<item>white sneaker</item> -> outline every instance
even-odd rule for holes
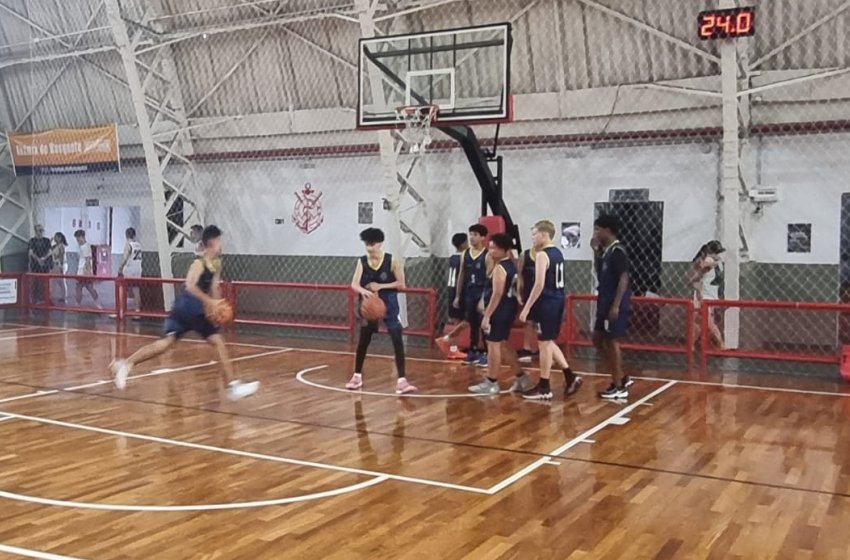
[[[406,378],[398,378],[396,389],[395,393],[400,395],[412,393],[417,392],[418,388],[407,381]]]
[[[523,393],[531,389],[534,385],[529,375],[524,371],[521,376],[516,376],[509,390],[510,392]]]
[[[363,387],[363,383],[362,374],[354,373],[349,381],[345,384],[345,388],[349,390],[358,390]]]
[[[230,400],[237,400],[252,395],[258,391],[259,387],[259,381],[250,381],[244,382],[240,380],[234,380],[229,383],[227,389],[227,395]]]
[[[486,394],[495,395],[499,394],[500,390],[498,383],[489,380],[486,378],[478,384],[468,387],[468,392],[476,394]]]
[[[115,385],[119,390],[123,390],[126,386],[127,379],[131,370],[130,364],[125,360],[114,360],[110,365],[110,369],[113,375],[113,381]]]

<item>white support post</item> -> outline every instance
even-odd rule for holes
[[[740,200],[739,196],[740,180],[740,156],[738,102],[738,59],[737,48],[734,40],[724,40],[720,46],[721,63],[722,115],[723,134],[721,155],[720,210],[720,239],[727,249],[725,261],[725,299],[735,300],[740,298]],[[740,311],[736,308],[729,308],[726,313],[724,324],[726,345],[730,348],[737,348],[739,344]]]
[[[160,163],[153,140],[150,122],[145,103],[145,98],[136,64],[136,57],[131,45],[126,26],[121,16],[118,0],[106,0],[107,14],[126,74],[137,121],[146,163],[150,188],[161,277],[167,279],[173,278],[170,243],[168,237],[165,195]],[[172,285],[167,285],[162,288],[166,309],[173,303],[174,291]]]
[[[390,131],[383,130],[377,132],[381,162],[384,170],[385,186],[385,203],[389,217],[389,222],[386,233],[388,250],[397,258],[399,263],[404,266],[405,258],[402,242],[402,235],[399,211],[400,193],[397,178],[398,170],[395,144]],[[374,19],[374,13],[378,3],[377,0],[356,0],[355,5],[358,15],[362,38],[372,38],[377,34]],[[386,102],[382,88],[382,78],[377,68],[370,66],[370,82],[372,89],[372,96],[376,103]],[[399,302],[402,325],[407,326],[407,308],[405,298],[401,297]]]

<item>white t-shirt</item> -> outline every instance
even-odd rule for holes
[[[141,244],[137,241],[128,241],[125,247],[125,252],[129,250],[130,257],[126,264],[125,263],[124,272],[125,276],[141,276],[142,262],[142,255]]]
[[[77,272],[79,275],[92,274],[94,270],[88,271],[86,269],[86,260],[88,259],[91,264],[92,254],[91,249],[89,244],[87,242],[79,246],[78,254],[79,254],[78,270]]]

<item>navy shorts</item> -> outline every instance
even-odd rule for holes
[[[478,308],[483,295],[483,291],[471,291],[467,291],[466,296],[463,301],[464,311],[464,319],[469,322],[476,321],[481,315]]]
[[[608,320],[608,311],[611,305],[602,305],[597,307],[597,314],[594,326],[594,331],[602,333],[607,337],[612,339],[625,337],[627,333],[628,323],[630,311],[629,308],[621,308],[619,312],[617,320],[612,323]]]
[[[178,340],[188,333],[193,331],[205,339],[219,332],[219,328],[211,323],[204,315],[195,315],[172,310],[164,324],[163,329],[163,336],[175,336]]]
[[[564,300],[538,300],[533,307],[529,315],[530,320],[537,323],[538,341],[553,341],[558,339],[563,321],[565,309],[565,304]]]
[[[516,301],[512,300],[513,301],[501,303],[490,318],[490,330],[486,338],[487,342],[499,343],[509,340],[512,328],[515,321],[518,309],[518,305]]]
[[[400,306],[398,300],[398,296],[397,292],[391,292],[389,293],[382,291],[378,294],[384,303],[387,311],[384,320],[383,320],[388,330],[401,329],[402,327],[400,319]],[[364,324],[368,323],[365,320]]]

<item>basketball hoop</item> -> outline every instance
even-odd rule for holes
[[[397,122],[404,126],[399,131],[400,136],[409,147],[409,153],[413,154],[418,153],[430,144],[432,140],[430,133],[431,124],[436,118],[439,110],[436,105],[422,105],[420,106],[406,106],[400,107],[395,110]]]

